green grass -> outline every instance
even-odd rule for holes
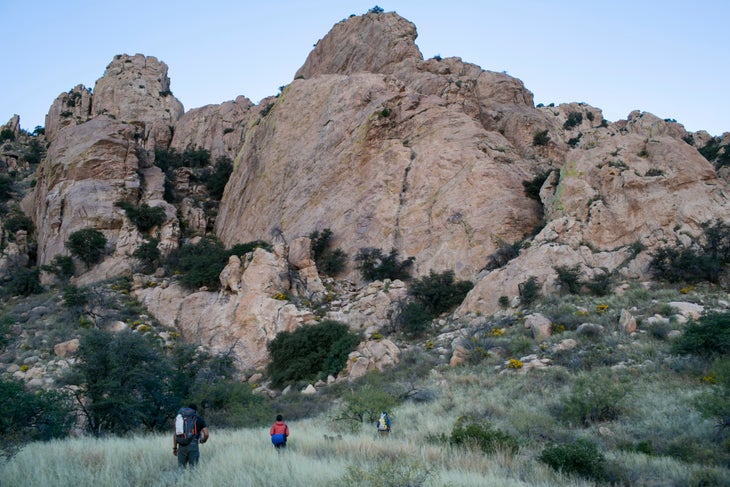
[[[29,444],[10,459],[0,460],[0,485],[21,486],[167,486],[180,485],[403,486],[581,486],[600,485],[591,480],[563,475],[539,460],[542,452],[553,445],[570,445],[581,439],[594,443],[605,458],[605,485],[730,485],[730,439],[716,430],[713,419],[700,416],[695,401],[716,386],[705,380],[713,363],[705,357],[673,355],[671,338],[653,333],[641,321],[656,314],[670,314],[669,301],[689,301],[725,310],[727,294],[698,287],[688,290],[670,288],[654,289],[631,288],[622,296],[544,298],[523,313],[540,312],[571,325],[540,343],[534,340],[519,314],[507,320],[487,316],[474,335],[503,349],[502,355],[494,354],[455,368],[440,363],[418,343],[410,344],[415,353],[404,353],[399,368],[370,378],[379,391],[420,391],[421,401],[407,400],[391,410],[394,431],[388,439],[377,438],[374,424],[352,429],[339,420],[345,407],[343,391],[352,389],[364,395],[357,384],[338,383],[312,397],[280,396],[282,412],[291,417],[316,416],[289,422],[292,435],[287,452],[279,456],[268,441],[268,429],[221,430],[210,421],[211,441],[201,447],[201,463],[196,470],[178,472],[169,434],[100,439],[90,437]],[[459,416],[473,417],[518,440],[518,452],[498,450],[488,455],[476,448],[452,446],[448,441]],[[521,353],[534,353],[553,362],[546,370],[508,370],[503,365],[508,358],[522,359]],[[617,329],[618,314],[626,307],[639,321],[639,331],[629,336]],[[606,328],[602,334],[582,336],[571,327],[582,322],[598,323]],[[577,347],[563,353],[553,348],[567,338],[576,339]],[[29,316],[28,329],[44,328],[49,325],[40,323]],[[19,317],[33,309],[17,306],[12,315]],[[681,331],[687,326],[675,320],[670,327]],[[38,306],[40,297],[28,302]],[[504,332],[492,334],[495,326]]]

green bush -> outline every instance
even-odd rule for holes
[[[503,242],[501,242],[497,250],[489,256],[487,265],[485,266],[485,270],[492,271],[504,267],[507,263],[515,258],[519,255],[521,244],[517,242],[510,244]]]
[[[339,248],[335,249],[331,249],[332,233],[330,229],[326,227],[322,232],[316,231],[312,232],[309,236],[311,240],[310,249],[311,253],[319,271],[329,276],[335,276],[340,273],[345,269],[347,262],[347,254]]]
[[[259,247],[270,250],[272,246],[262,241],[256,241],[235,245],[227,251],[222,243],[214,237],[207,237],[194,244],[190,243],[184,245],[175,252],[169,255],[165,262],[165,266],[180,274],[180,283],[190,289],[196,289],[205,286],[212,290],[220,289],[219,274],[227,264],[231,255],[241,256]]]
[[[7,141],[13,141],[15,140],[15,136],[12,130],[11,130],[7,128],[3,128],[0,132],[0,143]]]
[[[0,428],[3,432],[3,440],[0,446],[0,455],[9,456],[16,452],[19,447],[31,441],[45,441],[66,436],[74,424],[75,416],[71,399],[65,392],[53,390],[42,390],[37,392],[26,390],[22,383],[12,380],[0,379],[0,395],[3,399],[3,412],[0,416]]]
[[[474,447],[478,448],[483,452],[487,454],[492,454],[499,451],[505,451],[515,454],[518,450],[518,440],[511,435],[502,431],[492,428],[491,424],[485,420],[480,420],[466,416],[459,417],[453,427],[450,437],[450,443],[455,446]]]
[[[177,345],[169,350],[164,349],[159,340],[152,334],[128,331],[114,332],[97,329],[88,329],[81,335],[78,359],[65,378],[67,384],[78,386],[79,390],[78,397],[84,397],[84,412],[87,429],[96,435],[131,433],[143,429],[154,431],[165,430],[181,404],[195,399],[194,392],[202,389],[202,384],[213,385],[223,381],[231,389],[231,358],[215,356],[200,350],[194,345]],[[222,404],[230,406],[230,401],[214,401],[210,407],[214,409]]]
[[[151,207],[146,204],[142,204],[139,208],[135,208],[132,204],[123,201],[119,201],[114,204],[123,209],[126,215],[135,225],[139,231],[146,234],[153,228],[163,224],[167,218],[165,210],[161,206]]]
[[[419,303],[434,317],[451,310],[460,304],[468,293],[473,287],[473,283],[469,281],[455,281],[454,272],[450,270],[440,273],[436,273],[431,270],[429,275],[415,280],[410,284],[408,292]]]
[[[548,130],[545,130],[538,132],[534,135],[533,140],[533,145],[536,146],[545,146],[549,143],[550,139],[549,135],[548,134]]]
[[[92,228],[86,228],[72,233],[69,237],[67,244],[71,253],[85,263],[87,267],[97,263],[102,259],[107,241],[103,234],[97,230]]]
[[[397,250],[392,249],[387,256],[380,249],[372,248],[361,248],[355,257],[356,267],[361,273],[364,279],[368,281],[383,280],[387,279],[396,280],[406,280],[410,279],[410,270],[416,258],[410,257],[400,262],[397,257]]]
[[[576,264],[573,266],[558,266],[553,268],[557,274],[557,281],[564,290],[571,294],[579,294],[582,286],[581,279],[583,273],[580,264]]]
[[[427,310],[423,304],[419,302],[410,302],[405,305],[398,314],[397,322],[402,332],[408,337],[415,338],[422,336],[431,327],[431,322],[434,318],[433,314]]]
[[[540,191],[544,183],[550,175],[551,171],[540,171],[530,180],[522,182],[524,190],[524,194],[529,198],[533,199],[539,202],[541,201],[540,196]]]
[[[331,320],[327,320],[316,324],[303,326],[292,332],[281,332],[267,346],[271,359],[268,369],[273,384],[278,387],[299,381],[311,381],[316,379],[338,374],[345,366],[348,354],[353,351],[359,342],[359,336],[351,332],[346,324]]]
[[[43,293],[43,288],[40,283],[39,274],[39,270],[36,268],[30,268],[20,267],[13,270],[9,280],[5,286],[5,292],[12,296],[29,296],[35,294]]]
[[[41,269],[52,273],[62,280],[65,281],[74,275],[75,269],[72,258],[69,256],[56,255],[49,264],[40,267]]]
[[[570,112],[563,126],[565,130],[571,129],[581,124],[583,119],[582,113],[578,112]]]
[[[10,233],[15,234],[19,230],[24,230],[30,235],[33,230],[33,223],[31,219],[25,215],[21,213],[15,213],[5,220],[3,224],[5,229]]]
[[[605,457],[598,449],[596,445],[588,440],[583,439],[579,439],[571,443],[560,445],[555,445],[545,448],[538,458],[556,471],[568,474],[574,474],[600,481],[605,477],[606,461]]]
[[[229,255],[222,243],[215,238],[207,237],[194,244],[186,244],[181,247],[176,254],[178,260],[177,269],[181,273],[180,280],[181,284],[190,289],[196,289],[205,286],[212,290],[220,288],[219,275],[227,263]]]
[[[708,356],[726,355],[730,354],[730,313],[719,313],[713,312],[703,316],[697,321],[688,323],[683,334],[673,342],[672,349],[674,353],[683,354],[693,354],[701,356]]]
[[[334,485],[339,485],[351,487],[371,487],[375,486],[390,487],[424,486],[430,477],[434,477],[431,469],[419,460],[404,458],[390,458],[376,462],[371,466],[365,467],[355,464],[348,465],[346,474],[339,478]]]
[[[597,296],[605,296],[609,294],[611,290],[612,279],[610,274],[606,272],[594,275],[594,277],[585,283],[586,286],[592,295]]]
[[[593,423],[609,421],[618,418],[623,411],[625,401],[630,391],[628,385],[611,376],[602,375],[597,373],[579,375],[573,383],[570,391],[562,400],[562,406],[560,410],[560,419],[572,424],[587,426]]]
[[[724,265],[730,263],[730,225],[718,219],[703,223],[703,235],[698,239],[696,247],[690,248],[668,246],[657,249],[652,255],[650,267],[655,277],[672,283],[677,282],[684,282],[691,283],[703,281],[718,283],[723,272]]]
[[[535,302],[540,295],[540,285],[537,280],[536,276],[530,276],[527,280],[519,284],[518,287],[520,298],[521,305],[528,306]]]
[[[708,385],[710,390],[697,396],[694,403],[696,408],[705,417],[715,419],[715,425],[720,435],[729,431],[730,425],[730,358],[723,356],[715,360],[711,366],[710,373],[703,379]]]
[[[0,202],[5,202],[12,198],[14,194],[14,184],[12,179],[8,176],[4,174],[0,174]]]
[[[132,256],[140,261],[140,269],[142,272],[149,273],[153,272],[159,264],[161,255],[158,246],[159,240],[155,239],[151,239],[144,242],[133,252]]]
[[[376,422],[379,416],[382,411],[392,411],[402,400],[397,396],[386,389],[383,384],[379,383],[380,378],[377,373],[366,376],[365,381],[361,388],[354,385],[346,392],[342,395],[344,407],[336,420],[347,421],[350,430],[356,431],[364,424],[371,424]]]
[[[215,169],[206,182],[206,188],[210,196],[214,199],[219,200],[222,198],[225,187],[233,170],[233,165],[231,159],[226,156],[221,156],[216,159]]]
[[[86,290],[78,287],[74,285],[69,285],[64,287],[62,292],[62,296],[64,300],[64,304],[68,307],[81,307],[86,305],[89,301],[88,295]]]

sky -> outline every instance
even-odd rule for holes
[[[119,1],[35,0],[31,3],[0,0],[0,31],[4,35],[0,61],[0,125],[18,113],[21,127],[30,131],[45,124],[45,115],[57,96],[81,83],[91,89],[115,55],[140,53],[157,58],[168,65],[172,91],[187,110],[209,104],[217,104],[244,95],[255,103],[291,82],[316,42],[327,34],[333,25],[353,14],[362,15],[377,4],[387,12],[394,11],[417,25],[417,44],[424,58],[456,56],[485,70],[503,72],[520,79],[534,95],[535,104],[583,102],[603,110],[604,118],[614,123],[637,109],[682,123],[688,131],[706,130],[714,136],[730,131],[730,36],[727,29],[730,7],[729,0],[614,0],[610,2],[567,0],[376,0],[281,0],[264,2],[237,0],[129,0]]]

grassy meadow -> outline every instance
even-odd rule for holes
[[[271,417],[282,412],[292,431],[287,450],[280,455],[270,444],[267,427],[237,429],[216,427],[216,416],[207,417],[212,439],[201,447],[201,462],[196,469],[180,471],[171,450],[171,433],[98,438],[92,436],[26,444],[13,455],[0,459],[0,486],[162,486],[185,485],[239,486],[593,486],[730,486],[730,439],[726,428],[718,428],[717,417],[701,414],[701,402],[723,399],[721,384],[730,383],[711,356],[676,353],[671,346],[688,325],[668,304],[673,301],[701,302],[706,308],[727,313],[730,303],[727,293],[695,289],[646,289],[639,287],[620,295],[599,297],[569,296],[542,298],[530,311],[546,314],[554,324],[554,334],[538,342],[525,327],[521,312],[509,317],[482,317],[482,324],[470,327],[465,335],[472,354],[462,366],[448,367],[448,340],[433,334],[420,341],[404,343],[400,366],[368,377],[366,384],[335,384],[310,397],[294,392],[271,403]],[[402,399],[390,411],[394,429],[389,438],[378,438],[374,424],[353,423],[352,403],[365,402],[384,390],[397,391]],[[620,310],[631,310],[640,327],[629,336],[617,327]],[[524,367],[532,354],[550,360],[543,369]],[[473,418],[485,429],[459,430],[461,418]],[[586,321],[603,327],[602,332],[579,332],[577,325]],[[728,321],[715,323],[717,337],[727,340]],[[546,461],[551,459],[567,466],[558,468]],[[558,346],[573,341],[573,349]],[[485,447],[479,440],[493,441]],[[593,449],[581,447],[588,441]]]

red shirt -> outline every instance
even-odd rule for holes
[[[276,434],[284,434],[287,438],[289,434],[288,426],[282,421],[277,421],[271,426],[270,431],[270,436]]]

